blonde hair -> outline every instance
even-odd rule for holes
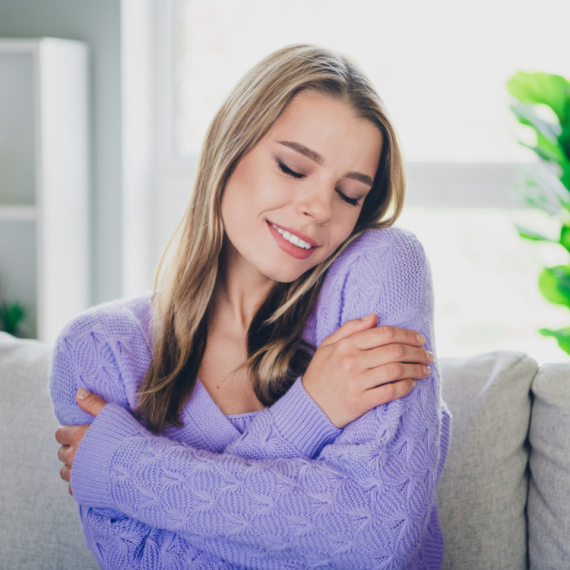
[[[345,248],[367,230],[391,227],[402,211],[405,189],[405,168],[396,133],[388,118],[381,100],[370,82],[352,60],[335,52],[309,44],[295,44],[271,53],[243,76],[224,103],[209,127],[202,148],[193,190],[181,219],[163,253],[155,276],[153,306],[152,360],[139,389],[136,413],[154,433],[161,433],[168,427],[182,427],[180,414],[192,393],[206,344],[208,320],[213,310],[214,294],[224,236],[221,214],[221,199],[224,188],[239,160],[260,141],[296,94],[307,89],[336,98],[348,104],[358,116],[369,120],[380,130],[383,140],[381,156],[373,186],[365,200],[353,232],[332,256],[290,283],[276,282],[254,317],[247,333],[247,359],[236,370],[247,368],[252,379],[252,388],[262,405],[270,406],[286,392],[297,377],[305,371],[316,348],[302,338],[305,325],[315,305],[327,270]]]

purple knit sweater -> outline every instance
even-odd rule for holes
[[[49,387],[60,424],[91,424],[75,456],[71,481],[87,543],[102,568],[191,569],[304,569],[308,568],[365,569],[439,569],[443,555],[443,541],[436,502],[436,486],[446,458],[450,432],[450,415],[440,396],[440,377],[437,357],[431,365],[432,373],[403,398],[377,407],[338,430],[304,389],[301,376],[273,406],[251,414],[224,416],[199,380],[182,416],[185,426],[156,437],[133,418],[137,389],[151,360],[151,294],[100,304],[78,315],[62,330],[55,346]],[[424,347],[434,353],[433,298],[430,269],[422,246],[411,231],[394,227],[369,231],[348,247],[329,269],[317,305],[306,326],[303,337],[317,346],[347,320],[375,313],[379,322],[419,331],[428,339]],[[99,395],[109,403],[95,419],[81,411],[74,399],[80,386]]]

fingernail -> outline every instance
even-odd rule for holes
[[[365,316],[360,319],[364,321],[366,320],[373,316],[373,314],[372,314]]]
[[[79,399],[83,399],[87,397],[89,394],[90,393],[86,390],[82,388],[80,390],[79,388],[77,395]]]
[[[416,386],[416,383],[413,379],[412,382],[412,388]]]
[[[423,370],[425,374],[430,374],[431,372],[431,368],[429,367],[425,366],[424,365]]]
[[[432,352],[428,351],[426,351],[428,359],[428,362],[432,362],[434,359],[434,354]]]
[[[418,333],[417,336],[417,340],[422,344],[426,342],[426,337],[421,334]]]

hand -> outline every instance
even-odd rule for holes
[[[376,327],[377,315],[370,315],[364,319],[351,319],[323,341],[316,351],[302,379],[303,386],[336,427],[342,428],[375,407],[404,396],[410,392],[415,384],[414,380],[428,377],[432,370],[424,371],[424,367],[434,359],[433,353],[420,348],[425,342],[425,338],[419,339],[416,332],[392,326]]]
[[[70,482],[72,465],[75,454],[90,424],[86,425],[81,425],[61,426],[56,430],[55,435],[57,441],[62,444],[58,451],[58,457],[64,464],[60,471],[61,478],[69,483],[68,487],[70,495],[73,495]],[[79,389],[76,396],[76,400],[80,408],[84,411],[94,416],[98,415],[106,403],[102,398],[83,389]]]

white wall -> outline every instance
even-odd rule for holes
[[[121,0],[0,0],[0,37],[29,38],[47,36],[87,41],[90,47],[91,119],[91,197],[90,201],[91,221],[91,303],[94,304],[119,297],[123,295],[122,271],[123,249],[122,224],[123,207],[122,174],[121,5]]]

